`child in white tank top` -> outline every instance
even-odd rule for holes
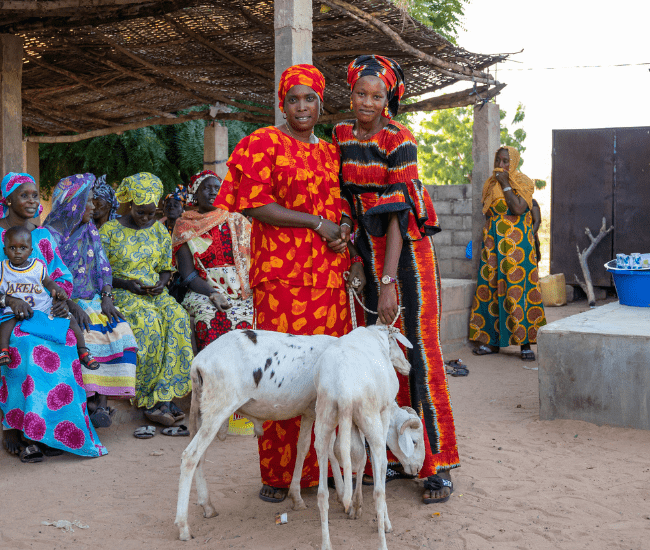
[[[22,300],[28,304],[30,310],[25,318],[31,317],[34,309],[50,315],[54,299],[65,302],[68,298],[64,290],[53,281],[48,275],[47,268],[40,260],[30,257],[32,250],[31,232],[23,227],[19,226],[10,228],[5,235],[4,251],[8,259],[0,262],[0,294],[5,294],[5,300],[10,297]],[[9,352],[9,343],[11,334],[18,321],[24,320],[22,312],[14,315],[12,308],[7,306],[1,311],[0,316],[12,315],[0,324],[0,365],[8,364],[12,361]],[[90,370],[96,370],[100,366],[89,353],[85,343],[83,332],[74,318],[70,316],[70,326],[76,337],[79,357],[83,365]]]

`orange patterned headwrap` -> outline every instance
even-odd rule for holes
[[[298,85],[304,85],[313,89],[323,102],[323,94],[325,86],[325,79],[323,75],[315,66],[308,64],[294,65],[286,69],[282,74],[279,83],[278,89],[279,107],[282,112],[284,112],[284,100],[291,87]]]
[[[404,73],[398,63],[391,59],[378,55],[361,55],[351,62],[348,67],[347,77],[347,81],[352,92],[358,79],[365,76],[375,76],[380,78],[385,83],[387,90],[388,104],[381,115],[389,119],[397,115],[400,101],[405,91],[404,80]]]

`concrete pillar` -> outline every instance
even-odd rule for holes
[[[275,53],[275,121],[277,126],[284,124],[284,117],[277,104],[277,90],[281,74],[287,68],[296,64],[312,64],[312,0],[275,0],[274,5]]]
[[[21,37],[8,34],[0,34],[0,179],[9,171],[20,172],[23,167],[22,118],[21,84],[22,78],[23,50],[23,42]]]
[[[473,141],[472,203],[472,240],[473,244],[472,261],[473,277],[477,276],[480,257],[482,238],[482,232],[485,222],[485,217],[482,212],[482,192],[484,183],[491,175],[493,168],[495,155],[500,145],[500,128],[499,105],[491,103],[487,103],[481,106],[474,106]]]
[[[211,170],[218,174],[221,178],[225,177],[228,171],[226,163],[228,159],[228,128],[219,124],[218,122],[212,122],[205,127],[204,134],[204,161],[203,170]]]

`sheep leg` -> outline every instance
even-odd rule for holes
[[[367,459],[365,449],[365,439],[362,433],[355,427],[356,436],[353,432],[353,437],[351,453],[353,464],[353,469],[356,473],[356,484],[352,498],[352,502],[350,516],[353,519],[360,519],[362,515],[362,504],[363,500],[362,493],[362,487],[363,473]]]
[[[175,523],[178,527],[180,540],[186,541],[192,538],[187,519],[192,478],[202,457],[213,440],[222,424],[237,407],[223,409],[211,419],[204,419],[196,435],[185,450],[182,455],[176,518]],[[206,503],[209,503],[209,497],[207,493],[207,487],[201,468],[202,481],[197,481],[197,490],[205,491]],[[204,512],[210,511],[204,508]]]
[[[386,439],[382,438],[384,430],[380,419],[378,416],[374,421],[368,422],[364,431],[367,438],[371,452],[374,482],[374,497],[376,508],[378,530],[380,542],[379,547],[380,550],[387,550],[385,532],[389,532],[392,528],[390,522],[386,522],[387,517],[385,495],[385,479],[387,467],[386,444]]]
[[[319,476],[318,503],[321,521],[322,541],[321,550],[332,550],[329,532],[328,520],[329,500],[329,492],[327,484],[327,467],[328,451],[330,447],[330,441],[335,431],[336,423],[330,419],[336,418],[336,407],[331,403],[325,407],[319,413],[317,404],[317,419],[315,427],[315,448],[319,465]]]
[[[343,483],[344,489],[342,502],[345,512],[351,515],[352,485],[352,467],[350,453],[351,455],[352,417],[352,411],[349,409],[345,411],[340,411],[339,420],[339,428],[338,433],[340,445],[340,454],[343,470]]]
[[[335,485],[335,490],[336,496],[339,502],[342,502],[343,496],[343,478],[341,474],[339,461],[336,455],[335,446],[336,446],[337,436],[331,438],[330,444],[329,457],[330,462],[333,474]]]
[[[301,418],[301,423],[298,441],[296,451],[296,460],[293,475],[288,494],[292,501],[294,510],[305,510],[307,508],[301,496],[301,489],[300,484],[304,462],[311,440],[311,431],[314,424],[314,416],[311,414],[303,414]]]

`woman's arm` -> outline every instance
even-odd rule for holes
[[[231,306],[225,297],[208,284],[205,280],[196,275],[187,285],[190,290],[209,297],[210,300],[219,311],[223,311]],[[185,242],[178,250],[176,254],[176,260],[180,276],[184,280],[194,273],[197,273],[193,261],[192,255],[188,245]]]
[[[340,253],[344,251],[346,247],[346,243],[341,240],[340,226],[328,220],[315,215],[288,209],[276,203],[271,203],[260,207],[249,209],[245,209],[241,212],[246,216],[250,216],[264,223],[281,227],[305,227],[313,230],[329,243],[340,241],[333,249],[335,252]]]
[[[398,265],[403,243],[397,213],[390,214],[386,236],[386,247],[384,264],[382,273],[377,275],[381,278],[387,275],[392,278],[397,278]],[[396,283],[392,283],[385,284],[380,281],[380,292],[378,304],[378,315],[381,322],[387,325],[391,324],[397,315],[398,309]]]
[[[120,319],[125,320],[124,316],[115,307],[113,301],[112,289],[111,285],[107,284],[101,289],[101,305],[102,313],[108,318],[109,322],[114,323],[118,323]]]
[[[348,291],[351,287],[357,294],[361,294],[366,284],[366,280],[363,263],[360,261],[354,261],[351,265],[348,279],[346,285]],[[350,240],[347,244],[349,253],[351,259],[360,258],[357,250],[353,243]],[[360,283],[358,286],[354,287],[351,285],[355,278],[359,279]]]
[[[131,280],[125,280],[114,276],[112,279],[112,287],[114,288],[126,290],[134,294],[141,295],[147,295],[148,293],[144,288],[143,290],[142,285],[139,281]]]
[[[541,211],[539,205],[537,201],[533,200],[533,206],[531,210],[533,225],[533,231],[536,235],[538,231],[541,224]]]
[[[510,185],[507,172],[498,172],[496,175],[497,180],[501,186],[509,209],[515,215],[520,216],[528,209],[528,205],[524,199],[515,194]]]

